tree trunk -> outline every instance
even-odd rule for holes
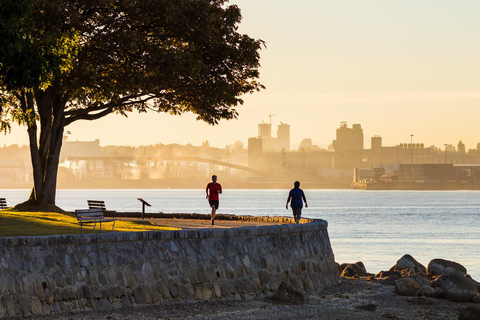
[[[35,100],[38,112],[40,127],[40,137],[37,144],[37,126],[35,120],[28,125],[28,132],[30,143],[30,150],[32,162],[34,185],[28,202],[34,206],[51,205],[55,205],[58,168],[63,136],[65,118],[64,115],[64,101],[55,84],[44,91],[35,91]],[[35,111],[33,100],[33,94],[27,97],[27,106],[30,110]]]

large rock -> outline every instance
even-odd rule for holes
[[[420,284],[413,279],[414,278],[407,277],[406,278],[402,278],[396,281],[395,284],[395,293],[405,296],[418,296],[420,291]]]
[[[282,282],[276,291],[272,296],[271,299],[272,299],[279,302],[291,304],[302,304],[308,302],[308,301],[305,295],[300,292],[296,290],[285,282]]]
[[[450,275],[443,280],[442,287],[446,299],[451,301],[466,302],[473,302],[474,297],[476,297],[479,292],[475,281],[469,278],[458,272]]]
[[[424,273],[426,272],[426,268],[409,254],[407,254],[403,256],[397,261],[397,263],[389,270],[394,271],[398,271],[404,273]]]
[[[341,270],[342,270],[341,277],[355,277],[366,276],[368,275],[365,267],[363,263],[363,262],[360,261],[352,264],[345,263],[340,266]]]
[[[396,271],[382,271],[375,275],[375,278],[382,284],[386,285],[390,285],[394,286],[396,281],[402,277],[401,273]]]
[[[435,287],[434,289],[432,286],[426,285],[420,285],[419,294],[419,296],[433,297],[437,295],[438,293],[438,292]]]
[[[450,275],[459,272],[465,275],[467,274],[467,271],[465,267],[460,264],[453,261],[446,260],[442,259],[434,259],[429,262],[429,263],[427,267],[427,273],[431,276],[446,275]]]

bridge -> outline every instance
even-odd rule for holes
[[[199,157],[188,157],[166,156],[162,157],[152,156],[142,156],[140,157],[130,156],[69,156],[65,158],[68,161],[102,161],[102,162],[106,161],[131,162],[133,161],[138,162],[146,162],[150,161],[157,162],[169,161],[186,162],[194,162],[207,163],[212,165],[216,165],[239,170],[252,173],[263,176],[267,174],[262,171],[245,166],[217,160]]]

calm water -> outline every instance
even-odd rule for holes
[[[329,223],[329,233],[336,260],[338,263],[363,261],[370,273],[388,269],[404,254],[410,254],[426,266],[431,259],[442,258],[459,262],[465,266],[474,279],[480,280],[480,191],[372,191],[350,190],[314,190],[304,189],[310,206],[302,211],[304,217],[326,219]],[[57,190],[57,205],[66,210],[87,208],[87,199],[105,200],[108,209],[123,211],[141,211],[141,203],[135,198],[142,197],[153,206],[147,208],[147,212],[162,212],[209,213],[204,190],[120,190]],[[290,216],[291,212],[285,208],[288,190],[227,190],[221,196],[219,213],[243,215],[281,215]],[[6,197],[9,206],[24,201],[29,194],[29,190],[0,190],[0,197]]]

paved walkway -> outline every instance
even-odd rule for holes
[[[235,228],[257,226],[280,225],[284,223],[267,222],[259,221],[246,221],[224,220],[215,220],[215,223],[212,227],[210,219],[197,219],[163,218],[147,218],[144,220],[153,224],[163,226],[171,227],[175,227],[183,229],[194,229],[217,228]],[[141,218],[117,218],[120,220],[141,221]]]

